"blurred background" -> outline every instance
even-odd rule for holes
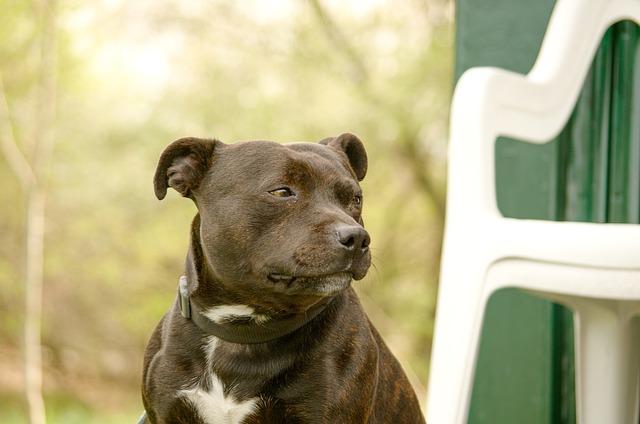
[[[142,409],[139,392],[143,350],[154,326],[173,300],[188,241],[188,228],[196,207],[173,192],[161,203],[153,196],[152,177],[159,154],[168,143],[182,136],[214,137],[230,143],[237,140],[314,141],[349,130],[365,140],[371,168],[363,184],[365,199],[364,219],[371,234],[374,265],[366,278],[355,285],[367,312],[405,368],[423,402],[428,371],[444,210],[444,168],[447,116],[453,76],[453,4],[447,0],[360,1],[316,0],[241,1],[169,0],[0,0],[0,287],[0,423],[28,422],[28,405],[38,410],[40,367],[48,423],[133,423]],[[38,364],[40,323],[42,365]],[[31,403],[25,397],[25,386],[31,387]]]

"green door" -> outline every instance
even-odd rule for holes
[[[504,138],[498,140],[496,150],[497,195],[500,209],[505,216],[557,220],[604,222],[640,222],[640,67],[636,66],[640,52],[638,41],[640,31],[634,23],[622,22],[610,29],[604,37],[571,118],[559,136],[546,145],[532,145]],[[469,422],[475,424],[575,423],[574,367],[573,362],[573,326],[571,312],[562,307],[510,289],[493,295],[486,312],[474,385]],[[495,66],[527,74],[535,61],[554,3],[550,0],[457,0],[456,77],[472,66]]]

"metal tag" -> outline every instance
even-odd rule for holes
[[[178,291],[180,308],[182,316],[188,319],[191,318],[191,310],[188,291],[187,286],[187,280],[186,276],[181,276],[179,280]]]

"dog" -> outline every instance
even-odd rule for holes
[[[156,198],[163,199],[170,187],[194,202],[198,211],[192,223],[184,276],[179,279],[177,299],[153,332],[144,355],[142,394],[146,415],[141,422],[157,424],[344,423],[425,423],[418,402],[405,373],[363,311],[350,282],[364,278],[371,263],[370,238],[363,225],[361,180],[366,176],[368,160],[364,145],[358,137],[349,133],[315,142],[280,144],[268,141],[254,141],[226,144],[214,139],[182,138],[169,145],[160,156],[154,179]]]

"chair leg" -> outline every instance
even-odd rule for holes
[[[431,359],[427,411],[427,423],[466,424],[473,381],[478,343],[487,296],[483,290],[483,274],[478,266],[475,273],[466,263],[463,267],[464,260],[460,262],[456,268],[444,266],[438,298],[438,305]]]
[[[623,303],[615,301],[578,299],[573,298],[570,302],[575,311],[576,359],[576,409],[578,424],[600,424],[605,423],[638,424],[638,389],[640,361],[637,321],[632,320],[625,310]]]

